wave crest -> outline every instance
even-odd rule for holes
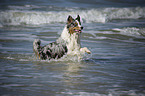
[[[92,22],[99,22],[104,23],[111,20],[116,19],[134,19],[145,18],[145,7],[137,7],[133,8],[100,8],[96,9],[82,10],[79,9],[79,10],[74,9],[69,11],[58,11],[60,12],[54,11],[48,11],[50,12],[44,11],[28,11],[14,10],[0,11],[0,24],[3,25],[19,25],[26,24],[35,25],[51,23],[65,23],[68,15],[73,15],[71,16],[75,17],[79,14],[81,17],[83,22],[89,23]]]

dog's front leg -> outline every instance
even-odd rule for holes
[[[82,48],[79,50],[83,53],[88,52],[86,53],[91,54],[91,51],[86,47]]]

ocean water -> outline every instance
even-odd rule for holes
[[[81,1],[77,0],[1,0],[0,3],[0,96],[145,96],[145,4],[144,0],[82,0]],[[34,39],[41,39],[43,45],[45,45],[56,40],[60,35],[66,23],[68,15],[71,15],[75,18],[78,14],[80,15],[83,27],[84,27],[83,31],[81,35],[81,43],[82,47],[88,47],[89,51],[90,49],[92,53],[91,55],[85,54],[84,58],[80,62],[74,57],[68,59],[64,58],[57,60],[36,60],[33,51],[32,44]]]

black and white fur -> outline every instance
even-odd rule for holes
[[[74,55],[78,56],[78,58],[81,58],[81,54],[87,52],[88,54],[92,53],[86,48],[87,47],[81,48],[80,41],[80,35],[82,31],[83,27],[81,25],[80,18],[79,14],[76,19],[73,19],[70,15],[67,20],[67,26],[66,24],[63,30],[61,35],[56,41],[42,47],[41,45],[40,47],[41,41],[39,39],[35,39],[33,43],[33,50],[35,53],[37,59],[38,56],[40,60],[41,59],[44,60],[49,59],[49,60],[53,58],[54,59],[58,59],[64,56],[65,55],[69,55],[73,56]]]

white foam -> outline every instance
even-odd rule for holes
[[[16,58],[11,57],[6,57],[6,59],[11,59],[12,60]]]
[[[141,93],[137,93],[136,90],[120,91],[113,90],[109,90],[108,94],[102,94],[95,92],[72,92],[68,90],[68,92],[62,92],[60,93],[65,94],[74,95],[75,93],[75,96],[123,96],[121,95],[130,96],[144,96],[145,94]]]
[[[27,59],[21,59],[18,61],[30,61]]]

